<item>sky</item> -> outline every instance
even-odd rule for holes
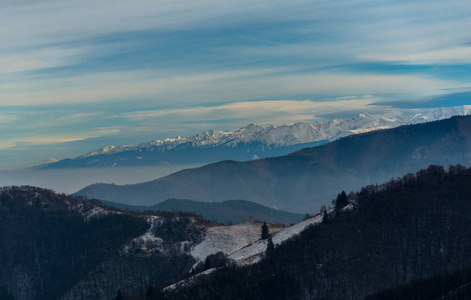
[[[348,116],[362,112],[378,113],[391,110],[407,113],[422,112],[433,108],[471,104],[471,0],[386,1],[370,0],[304,1],[192,0],[153,1],[93,0],[69,1],[41,0],[0,1],[0,169],[25,167],[67,157],[74,157],[107,145],[134,144],[156,139],[190,135],[211,129],[233,129],[249,123],[278,125]]]

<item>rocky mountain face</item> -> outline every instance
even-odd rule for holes
[[[131,292],[139,292],[147,287],[150,283],[169,284],[181,278],[195,266],[204,262],[207,256],[219,252],[229,254],[260,238],[260,222],[252,221],[230,226],[220,226],[190,214],[170,212],[136,213],[121,211],[101,206],[97,201],[90,201],[35,187],[24,186],[0,188],[0,292],[10,294],[18,300],[41,299],[113,299],[119,289]],[[274,232],[280,227],[271,227]]]
[[[402,117],[395,113],[379,115],[361,114],[352,119],[338,119],[321,122],[303,122],[290,125],[272,126],[264,127],[252,124],[230,131],[211,130],[189,137],[179,137],[147,142],[137,145],[107,146],[74,159],[67,159],[57,162],[38,166],[37,169],[64,168],[101,167],[151,165],[192,163],[208,163],[223,160],[246,160],[285,155],[303,148],[315,146],[347,136],[371,131],[398,127],[404,125],[421,123],[449,118],[458,115],[467,115],[471,113],[471,106],[460,106],[462,107],[441,108],[428,113]]]
[[[471,294],[469,290],[471,259],[468,254],[471,249],[471,220],[468,213],[471,208],[471,169],[453,165],[447,170],[439,166],[431,166],[414,174],[411,173],[383,184],[363,187],[359,192],[348,195],[345,203],[324,214],[321,221],[301,232],[298,236],[277,245],[271,250],[265,247],[264,258],[258,264],[242,267],[226,267],[204,276],[195,277],[183,284],[161,290],[146,299],[223,299],[360,299],[373,294],[369,299],[468,299]],[[145,299],[140,295],[136,295],[130,299]],[[400,288],[390,289],[403,284]]]
[[[349,191],[358,189],[365,185],[388,180],[408,172],[414,172],[431,164],[449,165],[456,164],[471,165],[471,116],[467,116],[413,125],[349,136],[321,146],[301,150],[286,156],[244,162],[224,161],[194,169],[184,170],[150,182],[120,186],[111,184],[95,184],[80,190],[77,194],[99,199],[137,205],[152,205],[170,198],[177,198],[201,201],[219,202],[229,199],[244,199],[279,209],[297,212],[317,212],[321,205],[329,205],[329,201],[342,190]]]

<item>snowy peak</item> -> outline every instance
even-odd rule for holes
[[[77,158],[84,158],[92,156],[102,155],[107,154],[112,154],[127,151],[132,149],[136,146],[125,145],[117,146],[109,145],[111,146],[106,146],[97,150],[90,152]]]
[[[79,157],[77,159],[88,158],[103,155],[109,155],[131,151],[163,153],[175,150],[218,147],[232,147],[245,146],[256,143],[262,147],[262,151],[290,146],[323,141],[332,141],[349,135],[363,133],[375,130],[388,129],[404,125],[416,124],[444,119],[459,115],[471,115],[471,105],[455,107],[441,108],[426,113],[409,116],[402,116],[397,112],[374,115],[365,112],[352,119],[337,119],[320,122],[301,122],[290,125],[271,126],[263,127],[252,123],[236,129],[224,131],[220,130],[211,130],[187,137],[177,137],[151,141],[136,145],[107,146]]]
[[[439,108],[428,113],[415,115],[407,124],[415,124],[434,121],[450,118],[454,116],[462,116],[471,114],[471,105],[464,105],[464,106],[444,108]]]

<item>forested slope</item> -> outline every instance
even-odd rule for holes
[[[297,238],[280,245],[259,264],[244,268],[228,268],[199,279],[195,284],[158,296],[165,299],[359,299],[384,289],[394,287],[417,279],[429,277],[470,266],[471,237],[471,170],[458,166],[445,172],[442,167],[432,166],[425,170],[397,179],[380,186],[369,186],[350,196],[348,200],[356,205],[356,210],[332,214],[321,224],[306,230]]]

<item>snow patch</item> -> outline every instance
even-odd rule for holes
[[[218,269],[216,268],[212,268],[207,270],[206,270],[191,277],[180,281],[171,285],[168,286],[163,289],[165,291],[172,291],[182,287],[188,286],[194,283],[196,279],[207,275],[212,273]]]
[[[161,218],[157,216],[149,216],[147,221],[150,225],[149,229],[142,235],[134,239],[124,246],[122,250],[123,254],[129,254],[131,251],[140,253],[146,255],[150,255],[151,253],[156,251],[163,252],[163,248],[162,247],[163,243],[162,239],[154,235],[155,230],[161,223]]]
[[[109,214],[110,212],[100,207],[94,207],[93,209],[84,214],[84,220],[88,222],[89,221],[93,219],[97,219],[101,217]]]
[[[218,252],[222,252],[227,255],[228,255],[260,239],[261,229],[262,222],[247,221],[230,226],[217,226],[208,228],[206,232],[204,240],[200,243],[191,248],[191,254],[197,261],[195,265],[200,261],[204,261],[205,258],[210,255]],[[269,227],[271,233],[278,232],[282,228],[276,227]]]
[[[234,252],[229,255],[229,259],[235,260],[238,265],[246,265],[255,263],[259,261],[262,257],[266,249],[267,241],[265,240],[259,240],[251,244],[246,247]],[[283,242],[291,238],[296,235],[298,235],[305,229],[310,226],[316,225],[322,222],[323,218],[323,214],[319,214],[314,217],[301,222],[294,225],[281,230],[274,234],[272,232],[272,240],[275,245],[278,245]],[[330,212],[334,211],[331,208]]]

